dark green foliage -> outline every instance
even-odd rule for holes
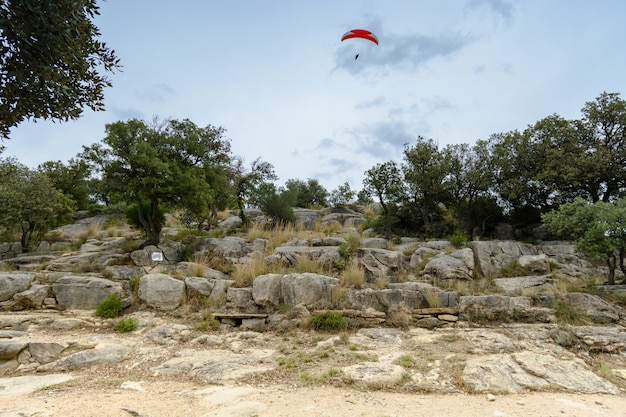
[[[198,219],[205,218],[208,211],[218,208],[222,204],[226,194],[233,191],[224,184],[232,173],[231,165],[230,142],[223,139],[224,129],[212,126],[200,127],[188,120],[169,120],[161,122],[156,118],[151,124],[134,119],[126,122],[118,122],[106,125],[106,136],[101,144],[97,144],[85,149],[82,156],[102,177],[102,195],[115,202],[121,201],[138,206],[137,219],[147,237],[146,245],[158,245],[163,224],[162,210],[187,209]]]
[[[96,315],[100,317],[107,318],[114,318],[120,315],[123,309],[123,303],[117,294],[112,294],[100,303],[96,310]]]
[[[118,322],[114,328],[115,331],[123,333],[125,332],[129,332],[134,330],[137,328],[138,324],[137,320],[133,318],[125,318],[127,319],[122,319],[118,321]]]
[[[127,206],[125,210],[126,222],[127,220],[128,224],[140,230],[143,230],[143,225],[139,218],[139,212],[137,204],[132,204]],[[164,223],[165,219],[165,211],[159,207],[158,210],[158,219],[160,223]],[[144,203],[142,209],[143,213],[147,213],[150,208],[149,203]]]
[[[322,208],[327,206],[328,191],[315,179],[308,178],[306,182],[295,179],[286,180],[284,192],[289,194],[292,206],[303,208]]]
[[[320,331],[329,331],[329,332],[345,330],[348,325],[348,321],[344,318],[342,314],[337,312],[329,311],[317,314],[311,317],[311,324],[314,329]]]
[[[70,221],[74,209],[71,198],[65,195],[60,191],[53,187],[48,177],[39,171],[32,170],[10,159],[0,159],[0,230],[7,234],[14,233],[21,235],[22,248],[26,251],[34,250],[45,235],[50,229],[66,224]]]
[[[88,164],[80,160],[70,159],[67,166],[59,161],[49,161],[39,165],[38,170],[44,173],[50,179],[52,186],[67,195],[71,197],[75,204],[76,210],[87,210],[90,206],[89,185],[88,180],[90,173]]]
[[[88,107],[95,111],[104,110],[104,88],[112,85],[100,71],[112,72],[119,68],[119,60],[105,44],[97,39],[101,34],[91,20],[100,12],[95,0],[58,0],[52,1],[30,0],[0,1],[0,137],[8,138],[10,128],[28,119],[54,119],[66,121],[80,116],[84,107]]]

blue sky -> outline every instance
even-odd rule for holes
[[[100,2],[101,14],[96,21],[104,41],[121,59],[123,70],[110,76],[114,86],[105,91],[106,112],[85,111],[80,120],[62,123],[26,122],[13,129],[2,157],[13,156],[30,167],[52,160],[68,161],[88,145],[102,141],[106,124],[132,118],[187,118],[200,126],[224,126],[234,153],[249,163],[258,157],[274,165],[279,185],[288,179],[317,178],[329,191],[348,181],[355,191],[360,190],[365,171],[381,161],[401,161],[404,143],[413,144],[418,136],[435,139],[441,147],[454,143],[472,143],[496,133],[520,129],[554,113],[569,119],[581,118],[580,108],[604,91],[621,93],[626,100],[626,55],[624,51],[626,4],[623,0],[318,0],[312,1],[296,0],[111,0]],[[342,34],[353,28],[367,28],[378,35],[380,46],[361,40],[340,41]]]

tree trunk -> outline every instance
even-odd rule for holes
[[[615,272],[617,260],[615,254],[611,254],[607,256],[607,263],[609,270],[607,279],[608,279],[607,285],[614,285],[615,283]]]
[[[143,227],[147,237],[147,241],[141,246],[143,247],[151,245],[157,246],[160,242],[160,235],[162,227],[160,223],[158,204],[158,199],[154,198],[150,202],[147,213],[144,213],[143,204],[138,198],[137,202],[138,218]]]

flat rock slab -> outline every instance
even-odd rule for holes
[[[72,379],[72,376],[65,374],[49,374],[51,375],[35,376],[22,376],[10,378],[0,378],[0,396],[17,395],[28,394],[38,390],[44,387],[63,383]]]

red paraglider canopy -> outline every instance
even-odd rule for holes
[[[379,44],[378,39],[373,33],[367,30],[361,29],[353,29],[346,33],[342,36],[341,41],[348,39],[355,38],[360,38],[368,40],[378,45]]]

